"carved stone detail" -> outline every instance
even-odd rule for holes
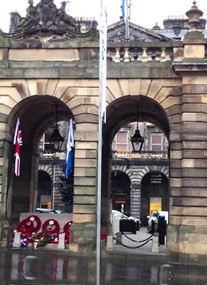
[[[92,36],[97,36],[98,33],[96,29],[92,28],[86,33],[82,33],[80,28],[80,24],[71,16],[66,13],[66,6],[68,2],[64,1],[61,3],[61,7],[58,9],[54,3],[54,0],[41,0],[35,7],[32,0],[28,0],[29,5],[26,10],[26,16],[20,19],[16,29],[13,33],[5,33],[1,31],[0,34],[6,37],[17,38],[32,38],[57,36],[61,38],[85,37]]]

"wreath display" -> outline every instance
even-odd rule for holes
[[[31,238],[32,234],[30,233],[22,233],[21,236],[21,246],[23,247],[27,247],[27,245],[31,242]]]
[[[55,234],[51,234],[51,239],[52,237],[51,243],[54,244],[58,244],[59,240],[59,233],[53,233]]]
[[[65,240],[66,244],[69,244],[70,240],[70,226],[71,226],[73,222],[71,221],[67,222],[64,226],[63,231],[65,234]]]
[[[17,226],[16,231],[19,232],[26,234],[30,234],[38,232],[41,226],[41,221],[39,217],[35,215],[31,215],[21,221]]]
[[[32,242],[34,248],[47,245],[48,243],[57,244],[59,241],[60,225],[56,219],[49,219],[45,221],[42,225],[42,230],[40,233],[39,231],[41,227],[41,221],[39,217],[35,215],[31,215],[19,222],[19,223],[13,233],[17,232],[21,232],[21,246],[25,248],[28,244]],[[73,222],[72,221],[68,221],[64,226],[62,230],[63,233],[65,233],[65,243],[69,245],[70,239],[70,228]],[[14,234],[12,238],[13,240],[14,238]]]
[[[59,233],[60,230],[60,226],[58,222],[56,221],[58,220],[53,219],[49,219],[47,220],[43,223],[42,230],[43,232],[51,234],[58,233]]]
[[[31,238],[31,240],[33,243],[33,247],[36,248],[42,246],[44,246],[52,241],[52,238],[50,234],[44,232],[40,232],[42,233],[39,233]]]
[[[22,247],[26,247],[31,241],[31,237],[38,232],[41,227],[41,222],[40,218],[36,215],[31,215],[21,221],[19,223],[14,231],[13,235],[12,236],[12,243],[14,240],[14,236],[15,232],[20,232],[21,234],[21,245]]]

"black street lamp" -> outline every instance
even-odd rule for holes
[[[50,146],[51,146],[51,150],[54,152],[59,152],[61,151],[64,140],[64,138],[60,135],[57,122],[57,112],[58,106],[57,104],[53,105],[55,106],[56,124],[55,128],[52,134],[49,138]]]
[[[136,129],[134,134],[131,138],[132,147],[133,149],[133,153],[139,153],[141,152],[144,141],[144,139],[140,134],[140,132],[138,128],[138,119],[137,120],[137,129]],[[137,107],[137,119],[138,117],[139,119],[139,114],[138,109]]]

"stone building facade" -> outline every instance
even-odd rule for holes
[[[97,158],[98,140],[99,82],[99,43],[97,30],[92,28],[83,34],[76,22],[65,13],[64,9],[58,9],[52,0],[39,1],[35,9],[35,22],[28,16],[12,35],[1,32],[0,43],[0,192],[1,225],[0,236],[1,246],[7,246],[11,228],[16,223],[21,212],[33,212],[36,207],[37,196],[38,168],[40,156],[39,143],[42,135],[49,125],[55,122],[53,104],[59,104],[59,120],[68,121],[71,117],[76,121],[75,147],[73,226],[71,230],[70,250],[74,252],[90,252],[95,249],[96,229]],[[110,234],[111,186],[111,169],[117,170],[112,161],[111,145],[114,137],[120,127],[137,120],[137,106],[141,107],[139,121],[147,121],[159,127],[165,134],[169,141],[169,173],[164,163],[141,166],[142,170],[133,165],[133,160],[130,161],[131,172],[130,176],[136,195],[139,195],[140,182],[145,172],[156,169],[169,177],[169,210],[170,216],[168,230],[167,246],[170,259],[182,262],[206,262],[207,244],[206,174],[207,160],[206,156],[207,138],[206,132],[207,112],[206,106],[207,90],[206,40],[204,31],[199,29],[199,19],[203,13],[195,5],[187,13],[189,27],[182,40],[174,40],[157,32],[138,28],[131,41],[108,41],[107,84],[106,100],[107,104],[107,121],[103,128],[102,201],[102,233]],[[21,177],[15,177],[13,173],[13,139],[16,121],[20,116],[23,138],[21,165]],[[127,172],[126,166],[120,164],[119,169]],[[43,6],[47,11],[46,17],[43,17]]]
[[[169,172],[168,141],[165,135],[160,129],[153,125],[145,122],[141,123],[136,122],[127,125],[118,132],[115,137],[112,144],[112,166],[111,183],[112,209],[119,210],[130,216],[136,217],[140,219],[143,227],[147,225],[147,218],[153,211],[169,211],[169,205],[168,201],[169,191]],[[131,138],[137,127],[145,140],[140,153],[133,153],[132,149]]]

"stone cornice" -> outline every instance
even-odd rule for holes
[[[181,62],[174,62],[172,63],[172,67],[173,71],[177,74],[182,74],[187,73],[193,75],[193,73],[202,73],[207,72],[207,62],[203,60],[199,62],[197,58],[194,62],[193,58],[191,61]]]

